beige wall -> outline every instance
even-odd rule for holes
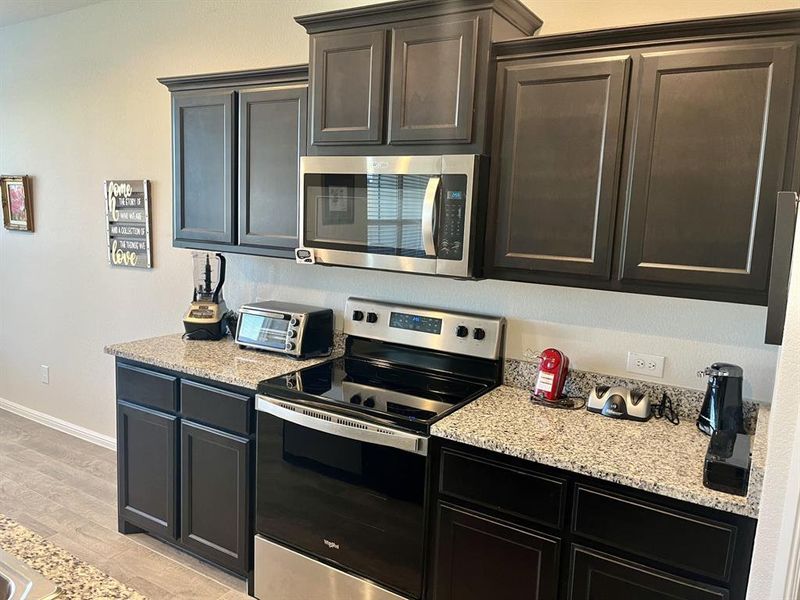
[[[0,172],[33,175],[37,233],[30,235],[0,231],[0,396],[106,434],[114,435],[112,363],[101,351],[106,343],[178,331],[191,286],[189,254],[171,247],[169,93],[154,80],[159,76],[306,62],[306,34],[292,16],[359,3],[347,0],[134,2],[112,0],[54,16],[5,27],[0,40]],[[761,343],[765,313],[764,308],[497,282],[458,282],[340,269],[307,268],[271,259],[232,257],[228,297],[231,305],[267,296],[310,300],[340,308],[349,293],[505,314],[514,320],[508,354],[520,357],[525,349],[553,344],[565,349],[579,368],[622,373],[627,349],[667,355],[666,381],[699,387],[694,372],[712,359],[742,362],[748,375],[748,396],[767,401],[771,393],[776,350]],[[106,263],[101,182],[107,178],[150,178],[154,201],[154,271],[113,270]],[[659,2],[529,1],[546,23],[545,33],[560,31],[792,6],[792,1]],[[46,387],[38,381],[40,364],[50,365],[51,384]]]
[[[101,353],[107,343],[178,331],[191,286],[189,254],[171,247],[170,117],[168,92],[154,80],[159,76],[280,65],[307,61],[306,37],[293,15],[357,4],[352,0],[160,1],[112,0],[59,15],[11,26],[0,31],[0,172],[33,174],[37,233],[30,235],[0,231],[0,397],[108,435],[114,435],[113,361]],[[269,259],[231,257],[228,295],[231,306],[260,297],[300,299],[341,308],[348,293],[504,314],[513,319],[508,353],[518,357],[526,349],[553,344],[565,349],[579,368],[622,373],[627,349],[667,355],[666,381],[701,387],[693,372],[715,359],[737,361],[745,367],[748,396],[770,400],[778,351],[763,344],[764,308],[499,282],[458,282],[401,275],[301,266]],[[797,0],[606,0],[526,0],[545,21],[545,33],[800,6]],[[154,271],[112,270],[106,262],[102,183],[105,178],[150,178],[154,200]],[[794,432],[789,426],[796,395],[796,334],[784,353],[776,409],[773,431],[775,452],[770,455],[770,496],[766,501],[765,527],[760,530],[752,599],[767,599],[775,550],[781,525],[783,489]],[[51,366],[51,385],[38,383],[40,364]]]

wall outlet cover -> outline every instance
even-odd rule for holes
[[[665,357],[656,355],[638,353],[629,351],[627,357],[627,363],[626,370],[629,372],[653,377],[662,378],[664,371]]]
[[[49,384],[49,366],[44,365],[40,365],[40,380],[42,384]]]

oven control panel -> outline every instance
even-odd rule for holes
[[[419,307],[407,306],[356,298],[349,298],[346,306],[344,332],[349,335],[435,350],[496,360],[502,357],[505,327],[505,318],[460,313]]]

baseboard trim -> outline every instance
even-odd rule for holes
[[[111,450],[116,451],[116,440],[114,437],[102,434],[92,430],[67,421],[30,408],[8,400],[0,398],[0,408],[9,412],[91,443]]]

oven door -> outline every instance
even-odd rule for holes
[[[316,261],[322,263],[400,271],[468,277],[472,276],[473,190],[478,157],[473,155],[437,156],[337,157],[305,157],[301,159],[302,196],[301,209],[301,245],[314,251]]]
[[[329,564],[344,572],[368,579],[405,597],[420,598],[422,589],[424,510],[424,494],[427,471],[427,438],[336,413],[314,406],[258,396],[256,499],[256,531],[258,535]],[[337,586],[335,571],[331,569],[332,576],[319,579],[327,589],[315,590],[315,597],[336,597],[333,591]],[[255,578],[256,590],[275,589],[268,573],[262,573],[257,559]],[[275,574],[282,586],[288,580],[304,581],[304,573],[290,574]]]

